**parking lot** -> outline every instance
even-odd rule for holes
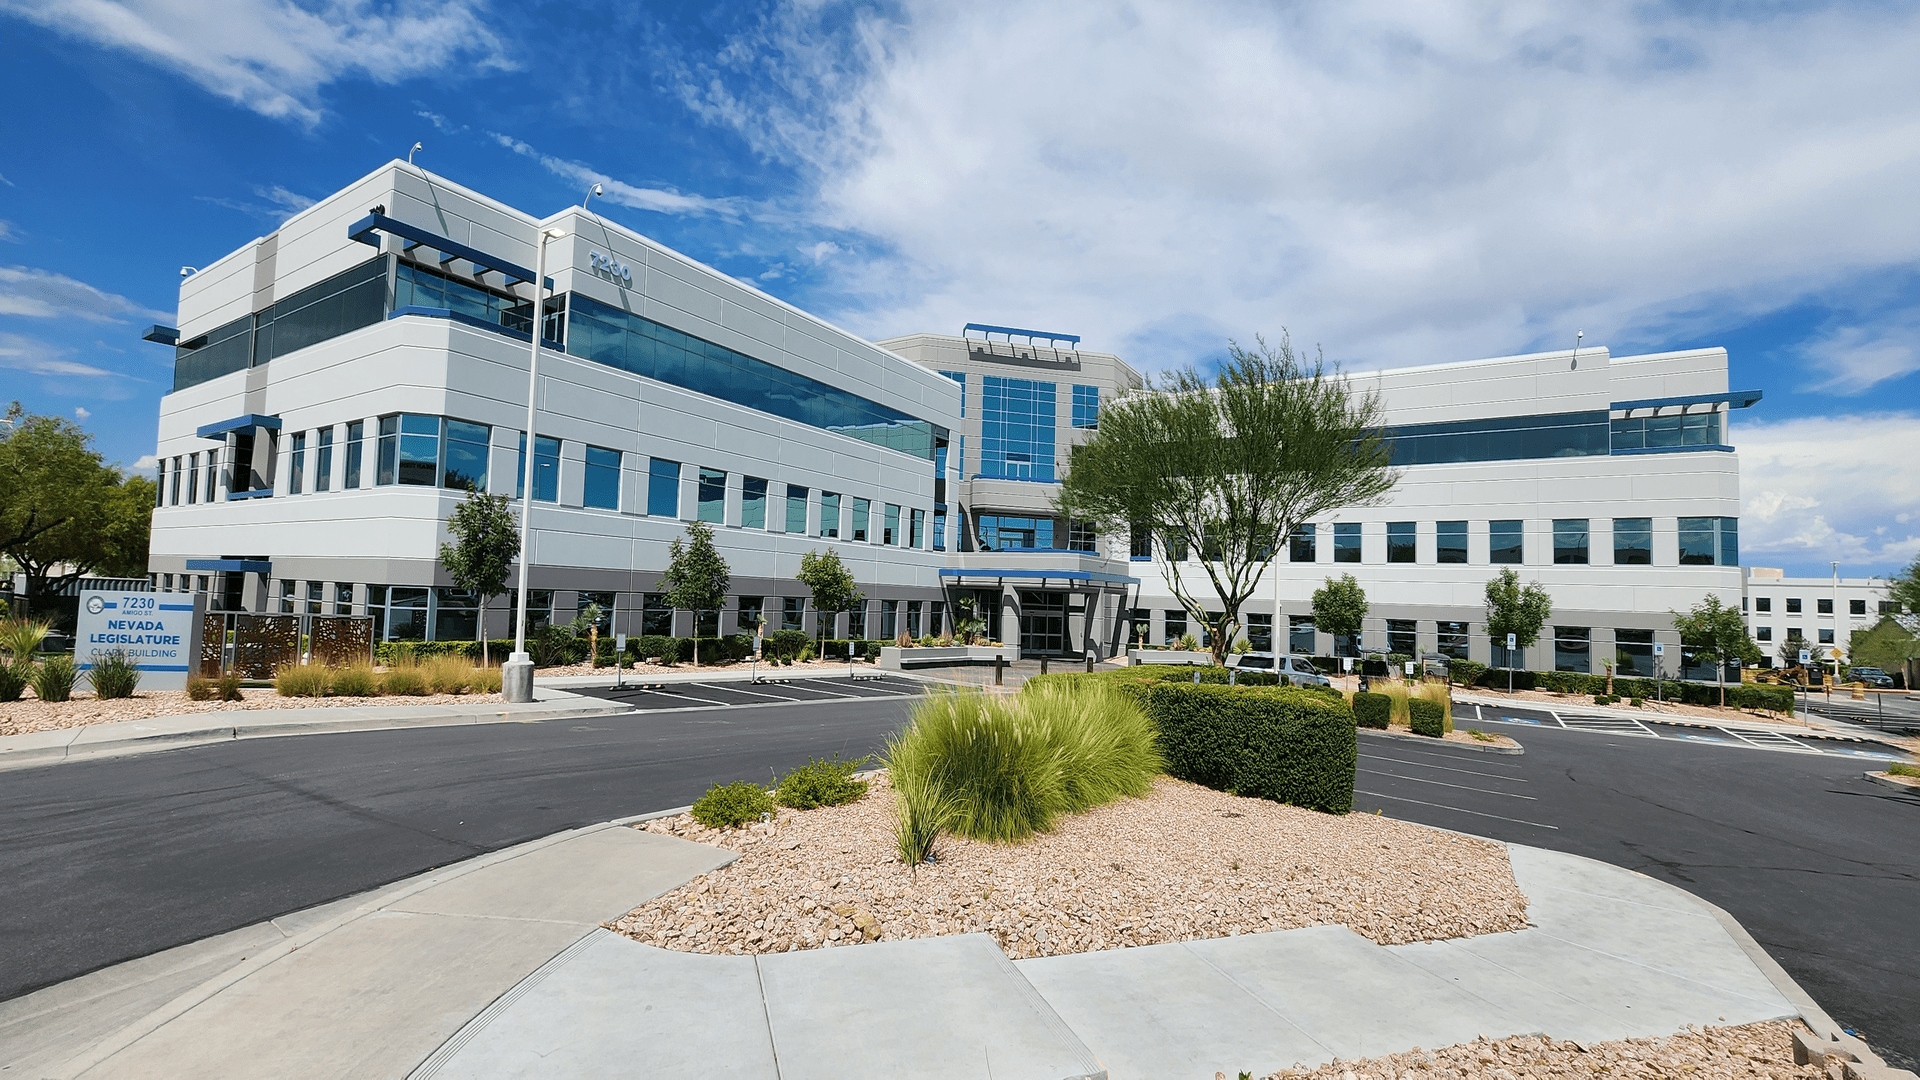
[[[697,682],[651,682],[640,676],[621,686],[569,687],[570,692],[617,702],[639,711],[671,711],[750,706],[914,697],[926,692],[927,682],[868,670],[851,676],[823,677],[789,677],[768,672],[757,680],[720,680]]]

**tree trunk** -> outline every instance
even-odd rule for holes
[[[1720,707],[1724,708],[1726,704],[1724,677],[1724,660],[1716,660],[1716,680],[1719,690]]]

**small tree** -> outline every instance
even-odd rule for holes
[[[509,571],[520,550],[520,541],[513,516],[507,507],[508,499],[503,495],[486,495],[469,485],[467,497],[450,516],[447,529],[457,543],[440,545],[439,558],[456,587],[476,593],[479,604],[478,634],[483,647],[483,664],[490,664],[490,651],[486,628],[486,610],[491,598],[506,593]]]
[[[828,626],[840,612],[854,610],[864,603],[864,597],[856,587],[853,575],[843,563],[836,551],[829,549],[823,553],[810,550],[803,558],[797,579],[808,586],[811,592],[818,620],[822,650],[820,655],[824,658],[824,643]]]
[[[1799,658],[1800,652],[1804,650],[1810,653],[1815,651],[1813,646],[1800,634],[1791,634],[1783,640],[1776,650],[1776,655],[1786,668],[1804,667]]]
[[[694,663],[698,666],[699,615],[702,611],[717,610],[723,605],[731,582],[729,566],[714,546],[712,530],[707,523],[697,520],[687,524],[685,542],[678,537],[671,542],[669,565],[659,583],[670,607],[688,609],[694,613]]]
[[[1369,607],[1364,590],[1351,574],[1344,574],[1337,580],[1328,576],[1325,586],[1315,591],[1312,597],[1312,608],[1316,628],[1335,636],[1337,655],[1339,638],[1360,633]]]
[[[1888,585],[1889,600],[1894,604],[1896,612],[1920,614],[1920,555],[1916,555],[1914,561],[1902,571],[1890,579]]]
[[[1757,664],[1763,654],[1749,636],[1744,617],[1738,607],[1722,604],[1718,597],[1710,593],[1686,613],[1670,612],[1685,647],[1691,649],[1696,657],[1714,661],[1721,708],[1725,706],[1724,670],[1726,662],[1736,660]]]
[[[1489,637],[1504,647],[1506,634],[1514,634],[1516,647],[1523,650],[1534,645],[1545,622],[1552,613],[1551,596],[1536,582],[1521,586],[1516,572],[1509,568],[1502,570],[1499,576],[1488,581],[1485,587],[1485,606]],[[1514,659],[1509,653],[1507,666],[1510,670]]]

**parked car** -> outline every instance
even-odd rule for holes
[[[1868,666],[1857,666],[1849,669],[1847,680],[1854,682],[1858,682],[1867,687],[1879,689],[1893,689],[1893,678],[1880,668]]]
[[[1229,658],[1229,666],[1241,671],[1254,671],[1280,674],[1286,676],[1296,685],[1331,686],[1330,680],[1314,668],[1307,656],[1286,655],[1276,658],[1272,653],[1248,653]]]

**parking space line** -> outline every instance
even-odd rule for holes
[[[1436,769],[1496,779],[1511,780],[1522,782],[1530,782],[1526,778],[1517,776],[1503,776],[1499,774],[1487,773],[1447,766],[1433,765],[1421,762],[1375,755],[1368,755],[1368,760],[1378,760],[1393,761],[1415,767]]]
[[[1466,785],[1454,784],[1442,781],[1402,775],[1363,768],[1357,771],[1375,775],[1447,787],[1459,790],[1464,790],[1505,797],[1517,798],[1529,801],[1539,801],[1536,797],[1516,793],[1482,789]]]
[[[1395,796],[1360,789],[1356,789],[1356,794],[1365,795],[1372,798],[1406,802],[1431,807],[1450,810],[1466,814],[1517,823],[1550,830],[1559,831],[1557,826],[1508,817],[1501,815],[1471,810],[1444,804],[1439,804],[1411,798]]]
[[[705,705],[722,706],[740,703],[718,702],[703,698],[694,697],[681,693],[673,693],[641,687],[636,687],[629,690],[623,690],[622,693],[644,693],[666,698],[677,701],[694,701]],[[631,699],[628,703],[632,703]]]
[[[782,695],[738,688],[730,684],[697,683],[692,685],[705,687],[725,692],[730,692],[773,700],[791,702],[799,699]]]

